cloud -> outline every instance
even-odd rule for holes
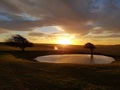
[[[96,39],[100,38],[99,39],[103,38],[101,39],[106,38],[120,38],[120,31],[106,31],[102,30],[104,31],[96,31],[98,32],[95,31],[85,36],[85,38],[98,38]]]
[[[32,36],[38,37],[47,36],[47,35],[43,33],[32,32],[27,35]]]
[[[52,26],[57,25],[62,27],[66,32],[73,33],[78,33],[84,35],[85,35],[92,31],[96,27],[102,27],[102,31],[106,30],[113,31],[119,31],[120,27],[119,22],[120,24],[120,17],[119,19],[120,13],[120,1],[118,0],[74,0],[1,0],[0,3],[0,28],[6,29],[9,30],[32,30],[37,27],[50,26]]]
[[[19,21],[5,22],[7,21],[3,22],[0,22],[0,27],[4,29],[11,30],[22,31],[33,30],[34,28],[46,26],[50,26],[51,25],[52,27],[52,22],[48,20],[44,20],[44,21],[39,20],[37,21]],[[47,22],[47,23],[46,24],[46,22]]]
[[[51,38],[51,40],[54,38],[62,38],[60,37],[64,38],[68,38],[66,37],[72,38],[76,38],[74,37],[78,35],[76,34],[70,34],[63,32],[52,33],[48,33],[36,32],[32,31],[28,33],[28,36],[32,37],[32,36],[41,38],[39,37],[50,38]]]
[[[99,35],[95,36],[97,35],[93,36],[88,36],[85,38],[100,38],[98,39],[105,38],[120,38],[120,34],[114,34],[110,35]]]

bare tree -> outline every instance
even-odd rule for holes
[[[32,47],[34,45],[25,38],[20,35],[15,35],[11,37],[6,41],[6,45],[13,46],[14,47],[18,47],[22,50],[20,51],[25,51],[25,48],[28,47]]]
[[[91,59],[93,59],[93,52],[95,48],[96,48],[94,44],[90,43],[86,43],[84,47],[88,49],[90,49],[91,55]]]

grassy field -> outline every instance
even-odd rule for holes
[[[70,46],[68,47],[72,49],[68,51],[64,50],[58,51],[53,51],[53,46],[40,46],[38,45],[32,48],[28,48],[26,52],[23,53],[17,50],[20,50],[18,49],[2,45],[0,45],[0,90],[120,90],[120,62],[119,64],[120,56],[120,46],[97,46],[97,48],[95,51],[96,54],[100,54],[107,55],[114,57],[117,61],[117,62],[111,64],[103,65],[88,65],[68,64],[53,64],[34,62],[33,60],[36,56],[48,54],[63,53],[90,53],[85,49],[81,46],[73,47],[75,46]]]

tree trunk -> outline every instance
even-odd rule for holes
[[[24,52],[25,50],[24,46],[23,48],[22,46],[21,51]]]
[[[91,53],[91,59],[93,59],[93,49],[90,49]]]

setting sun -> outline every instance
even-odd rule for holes
[[[63,39],[59,39],[57,42],[57,44],[61,44],[65,45],[72,44],[72,43],[71,39],[67,38],[61,38]]]

